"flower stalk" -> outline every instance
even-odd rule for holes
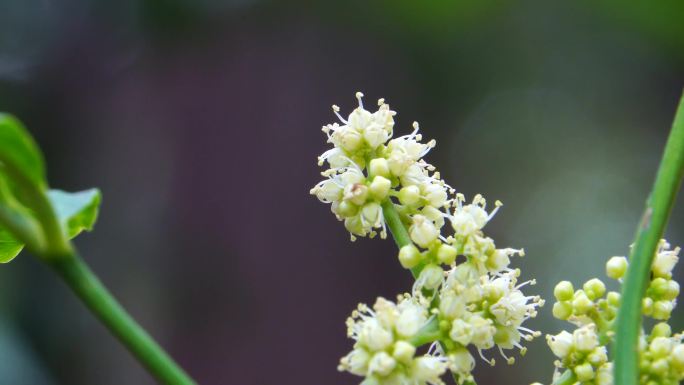
[[[679,189],[684,171],[684,95],[680,100],[673,124],[656,177],[652,191],[646,203],[646,207],[636,234],[623,287],[621,305],[618,313],[616,325],[616,337],[614,345],[615,363],[615,383],[622,385],[639,385],[638,337],[641,326],[642,302],[647,286],[655,252],[661,239]]]

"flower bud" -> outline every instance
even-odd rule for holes
[[[332,211],[336,214],[344,218],[354,217],[359,211],[359,207],[348,201],[341,200],[336,206],[333,202],[334,211]]]
[[[398,197],[400,202],[405,205],[412,205],[418,202],[420,198],[420,191],[419,187],[414,185],[410,185],[402,188],[399,192]]]
[[[588,363],[584,363],[574,368],[574,370],[578,380],[581,382],[585,382],[590,380],[594,378],[594,374],[593,367]]]
[[[430,184],[425,188],[424,195],[425,198],[431,206],[436,207],[441,207],[445,205],[448,197],[445,187],[435,184]]]
[[[371,193],[373,197],[380,201],[384,200],[387,196],[391,187],[391,183],[390,180],[382,176],[375,176],[369,187]]]
[[[396,366],[396,360],[384,351],[382,351],[375,354],[371,359],[369,363],[369,372],[376,373],[382,376],[387,376],[393,371]]]
[[[680,344],[678,344],[672,349],[671,356],[671,361],[677,370],[681,372],[684,371],[684,345]]]
[[[652,338],[659,337],[670,337],[672,333],[672,331],[670,325],[664,322],[660,322],[655,325],[654,326],[651,332],[651,336]]]
[[[650,369],[651,373],[657,376],[665,376],[666,374],[669,370],[669,364],[667,359],[666,358],[662,358],[652,362]]]
[[[672,302],[668,301],[661,300],[654,303],[653,308],[652,318],[659,320],[666,320],[670,318],[673,308]]]
[[[384,129],[381,125],[375,124],[370,124],[364,131],[363,137],[370,148],[375,149],[381,144],[385,143],[389,138],[389,132]]]
[[[390,174],[388,163],[385,158],[377,158],[371,160],[369,166],[369,172],[371,176],[380,176],[388,178]]]
[[[661,358],[665,357],[669,355],[672,348],[672,342],[669,338],[665,337],[655,337],[651,342],[649,346],[649,352],[653,354],[654,358]]]
[[[621,294],[617,292],[612,291],[608,293],[607,297],[607,301],[610,306],[617,307],[619,306],[621,298]]]
[[[606,288],[604,284],[601,280],[595,278],[586,282],[583,286],[583,288],[588,298],[592,300],[592,301],[601,298],[605,294]]]
[[[596,348],[587,356],[587,360],[594,366],[599,366],[606,362],[607,362],[608,359],[606,349],[605,347],[600,346]]]
[[[417,245],[425,248],[438,238],[439,234],[439,231],[431,221],[421,215],[413,215],[413,223],[409,229],[409,234],[411,238]]]
[[[466,347],[471,341],[473,337],[473,329],[471,325],[461,319],[457,318],[452,323],[451,329],[449,333],[449,336],[452,340],[457,342]]]
[[[392,333],[381,326],[377,320],[370,320],[364,323],[359,335],[359,342],[367,346],[370,350],[375,351],[384,350],[392,344],[393,340]]]
[[[642,314],[646,316],[651,316],[653,313],[653,309],[654,301],[650,298],[647,297],[642,299]]]
[[[568,355],[573,344],[572,334],[571,334],[566,331],[562,331],[556,336],[547,335],[547,343],[551,349],[554,354],[559,358],[564,359]]]
[[[676,254],[672,252],[659,252],[656,256],[652,266],[652,271],[654,276],[658,277],[671,278],[671,272],[678,260],[678,258]]]
[[[595,349],[598,345],[598,337],[595,330],[595,326],[591,323],[590,326],[586,326],[576,330],[573,334],[573,341],[576,349],[582,352],[589,352]]]
[[[606,272],[607,276],[613,279],[619,279],[623,277],[626,271],[628,264],[626,257],[615,256],[615,257],[610,258],[606,264]]]
[[[365,221],[369,223],[373,226],[378,226],[382,221],[383,216],[382,215],[382,209],[379,203],[371,202],[364,205],[361,211],[361,215]]]
[[[430,356],[423,356],[415,359],[413,370],[413,375],[416,382],[421,384],[426,383],[438,383],[436,380],[446,371],[447,367],[446,363],[438,357]]]
[[[575,313],[579,315],[582,315],[588,312],[594,305],[594,304],[582,290],[579,290],[574,297],[572,303]]]
[[[345,188],[344,195],[343,199],[350,201],[355,204],[360,206],[364,204],[368,196],[368,187],[365,185],[360,183],[356,183],[351,185],[347,185]]]
[[[444,272],[440,266],[430,264],[432,265],[428,265],[421,271],[419,276],[415,283],[418,287],[423,288],[430,290],[436,289],[443,283]]]
[[[555,286],[554,290],[554,294],[555,298],[559,301],[567,301],[573,298],[574,290],[572,283],[568,281],[561,281]]]
[[[362,136],[359,132],[355,130],[350,128],[342,129],[336,131],[333,135],[333,140],[338,143],[339,143],[340,147],[349,152],[353,152],[361,147],[362,143]]]
[[[663,298],[670,301],[676,299],[679,294],[680,290],[680,286],[677,281],[671,280],[669,280],[667,284],[667,290],[666,288],[664,295],[663,293]]]
[[[398,256],[401,266],[407,269],[410,269],[416,266],[421,262],[422,256],[420,252],[413,244],[403,246],[400,250]]]
[[[353,374],[358,375],[365,375],[367,371],[368,366],[368,362],[370,359],[370,355],[364,349],[356,348],[346,356],[342,358],[339,370],[347,370]]]
[[[393,357],[399,361],[405,364],[410,363],[415,354],[416,348],[411,344],[405,341],[397,341],[394,346]]]
[[[457,249],[452,246],[445,244],[441,244],[437,252],[437,257],[440,262],[444,264],[449,265],[453,264],[457,256]]]
[[[566,320],[572,315],[573,309],[571,302],[557,302],[553,304],[552,312],[553,316],[558,319],[562,320]]]

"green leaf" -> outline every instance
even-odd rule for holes
[[[28,182],[36,188],[43,191],[47,186],[43,159],[39,149],[32,137],[19,121],[11,115],[0,113],[0,163],[5,167],[12,178],[21,178]]]
[[[15,258],[21,251],[24,247],[24,244],[18,241],[6,230],[0,229],[0,263],[5,263],[9,262]]]
[[[53,189],[48,191],[48,197],[57,215],[58,219],[69,239],[73,238],[83,231],[91,231],[97,219],[101,197],[101,192],[97,189],[91,189],[73,193]]]

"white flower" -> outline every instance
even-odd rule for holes
[[[569,353],[573,346],[573,335],[565,330],[554,336],[547,334],[547,342],[555,356],[562,359],[566,357]]]
[[[598,341],[598,337],[595,324],[590,324],[577,329],[573,333],[573,343],[576,349],[582,352],[590,352],[599,345]]]
[[[657,277],[670,278],[672,270],[678,261],[678,256],[680,249],[678,246],[674,250],[670,250],[670,245],[665,240],[661,240],[660,244],[653,262],[652,268],[653,274]]]
[[[414,215],[412,219],[413,223],[408,230],[411,238],[417,245],[425,248],[438,238],[439,234],[439,231],[433,222],[422,215]]]
[[[480,231],[495,214],[502,205],[500,201],[495,202],[495,209],[488,214],[486,210],[486,200],[479,194],[475,196],[471,204],[463,205],[465,198],[462,194],[456,194],[456,206],[452,215],[448,216],[457,235],[466,237]]]

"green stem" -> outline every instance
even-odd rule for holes
[[[566,370],[557,380],[553,382],[553,385],[570,385],[574,384],[577,380],[575,375],[573,371],[571,370]]]
[[[400,249],[405,246],[412,244],[409,234],[400,217],[394,205],[389,198],[382,203],[383,215],[386,223],[398,248]],[[417,278],[423,266],[419,265],[411,269],[411,272],[414,278]]]
[[[616,337],[614,346],[615,358],[615,383],[622,385],[637,385],[639,381],[638,348],[638,336],[642,321],[641,307],[642,299],[645,292],[656,247],[661,238],[678,191],[684,171],[684,95],[680,101],[670,135],[668,139],[651,194],[646,203],[646,207],[636,234],[635,241],[630,256],[630,261],[623,287],[621,304],[616,321]]]
[[[163,385],[194,385],[195,383],[152,338],[125,310],[108,291],[80,257],[74,253],[66,257],[49,259],[45,260],[66,282],[76,294],[85,304],[129,350]]]

